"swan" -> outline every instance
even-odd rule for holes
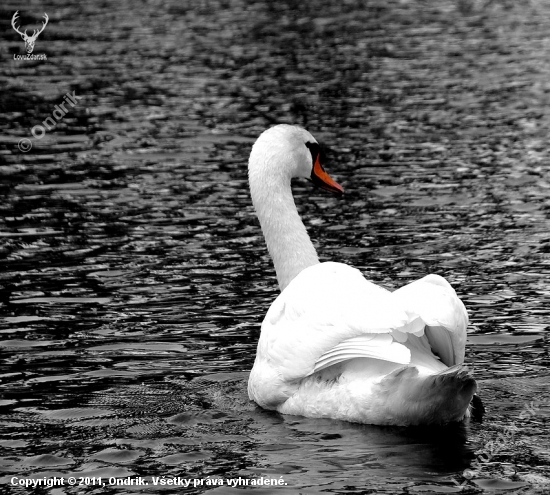
[[[248,172],[251,197],[275,270],[281,292],[270,307],[263,321],[254,364],[249,377],[248,397],[263,408],[284,414],[318,418],[330,418],[366,424],[389,425],[443,424],[462,420],[470,416],[469,405],[477,389],[476,381],[463,365],[468,317],[465,307],[450,284],[440,276],[432,274],[391,292],[365,279],[359,270],[338,262],[321,262],[296,209],[291,189],[291,178],[308,178],[328,191],[343,193],[343,188],[327,174],[323,167],[324,156],[315,138],[302,127],[282,124],[264,131],[253,145],[249,159]]]

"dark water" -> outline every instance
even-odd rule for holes
[[[548,145],[550,125],[550,4],[534,1],[518,3],[502,1],[276,2],[210,1],[60,2],[28,6],[10,0],[0,6],[2,29],[0,92],[0,350],[0,489],[26,493],[10,483],[11,478],[100,477],[108,486],[55,487],[50,493],[241,493],[457,493],[548,493],[550,489],[550,357],[548,352],[550,320],[550,171]],[[279,122],[304,124],[328,149],[328,170],[347,190],[340,200],[299,181],[294,186],[296,202],[322,259],[349,262],[379,284],[392,289],[434,271],[450,279],[472,316],[466,361],[475,371],[486,410],[484,421],[438,429],[385,428],[282,416],[257,409],[245,396],[246,371],[252,367],[261,319],[277,293],[273,269],[248,197],[245,165],[252,142],[264,128]],[[50,22],[37,40],[34,53],[48,55],[42,62],[13,60],[25,47],[9,23],[17,9],[23,26],[35,25],[46,11]],[[82,98],[41,140],[30,134],[72,93]],[[282,486],[227,486],[237,478],[283,480]],[[153,486],[152,477],[191,479],[191,487]],[[109,477],[147,479],[148,486],[109,486]],[[32,149],[24,154],[16,145],[21,138],[31,139]],[[474,456],[483,454],[485,461],[473,466]]]

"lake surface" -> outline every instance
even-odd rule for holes
[[[467,1],[310,2],[226,1],[53,2],[32,9],[10,0],[1,5],[0,129],[0,484],[12,493],[28,493],[16,480],[66,478],[49,493],[334,493],[503,493],[544,494],[550,491],[550,287],[550,104],[550,6],[547,2]],[[327,148],[329,172],[347,191],[340,199],[298,180],[293,184],[296,203],[322,260],[344,261],[360,269],[370,279],[391,290],[431,272],[447,277],[467,306],[471,321],[465,362],[474,370],[486,412],[483,420],[441,428],[388,428],[285,416],[260,410],[247,400],[246,385],[263,317],[279,289],[248,194],[246,165],[252,143],[263,130],[276,123],[303,124]],[[34,54],[47,54],[47,61],[14,61],[13,54],[25,54],[23,42],[8,21],[19,9],[22,27],[38,25],[45,9],[50,22],[37,39]],[[51,131],[42,124],[63,101],[67,110]],[[150,484],[119,486],[109,481],[141,478]],[[85,486],[69,486],[68,477],[89,478]],[[175,477],[188,482],[188,487],[160,483]],[[251,480],[274,480],[282,484],[250,486]],[[22,138],[33,148],[23,153],[17,146]]]

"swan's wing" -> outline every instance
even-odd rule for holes
[[[257,364],[263,363],[266,367],[274,369],[280,378],[287,382],[300,379],[328,366],[357,357],[368,357],[406,364],[410,362],[410,351],[403,345],[395,341],[392,335],[394,331],[404,334],[412,331],[423,332],[424,323],[417,317],[411,318],[389,292],[367,281],[359,271],[344,264],[328,262],[306,268],[292,281],[271,306],[264,320],[257,353]]]
[[[411,352],[407,347],[394,341],[393,337],[389,334],[367,334],[345,340],[323,354],[315,363],[315,368],[309,373],[311,374],[344,361],[356,358],[368,358],[389,361],[400,364],[409,364],[411,360]]]
[[[464,305],[448,282],[440,276],[432,274],[413,282],[393,292],[392,296],[397,304],[402,307],[413,319],[417,315],[426,325],[425,334],[432,349],[447,366],[461,364],[464,360],[468,315]]]

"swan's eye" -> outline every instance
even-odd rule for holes
[[[318,157],[321,164],[325,162],[324,158],[325,158],[324,154],[319,144],[315,142],[306,142],[305,144],[306,146],[309,150],[311,154],[312,158],[312,166],[314,165],[317,160]]]
[[[306,145],[310,151],[312,158],[312,163],[311,180],[322,188],[332,192],[343,193],[343,188],[332,179],[325,171],[322,164],[325,162],[325,156],[321,148],[318,143],[311,142],[307,142]]]

